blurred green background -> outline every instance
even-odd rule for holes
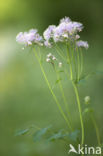
[[[85,63],[85,72],[99,71],[103,71],[103,4],[103,0],[0,0],[0,156],[50,156],[54,155],[59,156],[66,156],[68,151],[69,145],[64,143],[65,142],[57,141],[54,143],[46,144],[43,142],[38,143],[34,143],[31,135],[20,137],[14,137],[15,130],[19,129],[23,129],[35,124],[40,127],[44,127],[48,125],[53,125],[53,129],[56,130],[66,128],[66,125],[60,114],[50,93],[46,85],[38,65],[33,54],[29,49],[22,51],[20,46],[16,43],[15,38],[18,32],[22,31],[26,31],[32,28],[38,28],[41,34],[48,25],[53,24],[58,24],[59,20],[65,16],[69,16],[73,20],[79,21],[84,24],[84,30],[81,34],[81,38],[88,41],[90,45],[89,51],[84,51]],[[99,75],[94,76],[87,80],[85,84],[80,84],[80,95],[82,104],[84,104],[83,98],[87,95],[91,96],[91,101],[92,105],[95,110],[98,123],[102,140],[103,122],[103,111],[102,113],[103,105],[103,76]],[[74,92],[71,85],[66,80],[64,83],[65,89],[65,93],[69,101],[69,104],[71,108],[71,112],[73,116],[73,122],[76,128],[80,128],[80,124],[77,107],[75,103]],[[86,138],[85,142],[89,145],[93,146],[97,144],[95,133],[93,126],[87,116],[85,120]],[[49,72],[49,78],[55,83],[55,77],[51,68],[48,66],[46,70]],[[59,92],[56,86],[56,91],[57,97],[61,100]]]

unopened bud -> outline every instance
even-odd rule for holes
[[[84,99],[86,105],[87,104],[90,102],[90,96],[86,96]]]
[[[59,62],[59,67],[62,67],[62,62]]]
[[[50,58],[48,58],[47,57],[46,62],[50,62]]]

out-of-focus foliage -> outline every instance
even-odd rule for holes
[[[69,146],[63,142],[59,141],[52,143],[47,143],[40,142],[35,143],[31,137],[32,132],[21,136],[15,137],[15,131],[21,129],[27,131],[17,131],[23,134],[28,131],[28,127],[32,126],[32,124],[36,125],[42,128],[48,125],[53,125],[54,131],[59,133],[52,136],[54,138],[60,136],[59,129],[63,129],[67,128],[56,106],[54,101],[51,96],[45,83],[37,62],[31,49],[26,49],[23,51],[21,50],[21,46],[18,46],[15,40],[16,34],[21,31],[26,31],[31,28],[38,28],[41,34],[47,26],[51,24],[57,24],[60,18],[68,15],[71,19],[79,21],[84,24],[84,30],[82,34],[82,38],[89,41],[90,47],[87,52],[83,53],[85,60],[85,73],[93,73],[96,71],[103,72],[103,51],[102,53],[103,46],[102,41],[103,17],[103,0],[34,0],[0,0],[0,156],[51,156],[53,155],[66,156],[68,151]],[[103,119],[103,111],[102,113],[103,106],[102,102],[103,100],[102,96],[103,92],[103,78],[102,74],[96,74],[90,78],[85,81],[79,82],[80,88],[80,96],[83,109],[84,107],[84,96],[91,96],[91,104],[94,109],[100,130],[102,136],[103,127],[102,125]],[[72,89],[71,84],[67,84],[67,82],[64,77],[61,78],[66,81],[63,82],[66,96],[69,102],[70,107],[73,118],[74,127],[80,128],[80,124],[77,107],[75,103],[74,92]],[[84,118],[85,120],[86,142],[89,145],[97,145],[94,128],[89,118],[85,114]],[[58,81],[53,74],[53,70],[48,66],[44,66],[48,74],[49,71],[49,78],[55,86],[55,91],[60,101],[62,102],[62,98],[58,92],[58,87],[54,84]],[[56,53],[55,51],[52,52]]]

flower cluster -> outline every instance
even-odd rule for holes
[[[77,22],[70,21],[72,20],[68,17],[64,17],[66,18],[61,19],[59,24],[58,26],[52,25],[51,25],[45,30],[43,34],[45,41],[44,43],[47,43],[45,44],[47,47],[51,47],[52,43],[52,39],[55,43],[59,42],[63,42],[72,41],[79,39],[81,37],[78,34],[78,32],[82,31],[83,27],[83,25],[81,23]]]
[[[47,55],[46,62],[51,62],[55,60],[57,60],[55,56],[50,53]]]
[[[29,32],[23,32],[25,33],[21,32],[16,36],[16,41],[21,44],[24,44],[26,46],[34,44],[33,43],[37,44],[42,45],[43,37],[42,39],[42,35],[41,37],[37,32],[38,32],[37,29],[33,29],[29,30]]]
[[[46,62],[49,63],[54,64],[54,61],[57,61],[57,58],[53,55],[50,53],[49,53],[46,58]],[[62,62],[59,62],[58,65],[61,69],[62,66]]]
[[[66,18],[61,19],[59,25],[55,26],[56,25],[51,25],[44,31],[43,36],[43,37],[38,34],[37,31],[38,33],[37,29],[32,29],[28,31],[30,32],[21,32],[17,35],[16,40],[18,42],[25,45],[32,45],[33,43],[46,46],[47,47],[51,48],[53,43],[62,42],[72,42],[76,45],[75,46],[79,47],[83,47],[87,49],[89,47],[87,42],[81,41],[79,41],[77,40],[81,37],[77,34],[82,31],[83,27],[82,23],[71,21],[72,20],[68,17],[64,17]]]

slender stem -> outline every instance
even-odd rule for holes
[[[81,75],[83,71],[83,54],[80,48],[81,60]]]
[[[78,80],[79,82],[80,74],[80,58],[78,48],[77,49],[77,56],[78,68]]]
[[[72,57],[74,65],[75,75],[75,76],[77,80],[77,76],[76,63],[75,56],[76,53],[74,48],[76,47],[73,47],[72,53]],[[75,51],[75,54],[74,53]]]
[[[67,44],[67,54],[68,60],[70,67],[71,79],[72,81],[73,77],[72,66],[70,56],[68,46]]]
[[[97,124],[92,113],[91,115],[90,113],[91,119],[95,128],[97,137],[98,144],[100,147],[101,143],[100,139],[99,130]]]
[[[65,95],[61,81],[61,79],[59,82],[59,86],[63,99],[65,107],[65,109],[69,117],[71,118],[70,113],[68,106],[68,105]],[[60,77],[59,73],[57,71],[55,66],[55,71],[58,79],[60,79]],[[70,120],[69,121],[70,123]]]
[[[73,81],[72,66],[69,54],[69,50],[67,51],[68,57],[69,61],[68,59],[70,65],[71,77],[71,79],[74,89],[77,101],[79,112],[81,125],[82,133],[81,145],[83,145],[84,141],[84,126],[83,122],[82,113],[80,101],[77,87],[75,83]],[[79,60],[78,59],[78,64],[79,64]],[[68,49],[68,46],[67,47]],[[78,66],[79,66],[79,65],[78,65]]]
[[[55,43],[57,53],[65,60],[66,60],[66,58],[64,54],[62,52],[61,48]],[[61,52],[61,53],[60,54],[60,52]]]
[[[66,58],[60,53],[58,49],[55,49],[59,56],[65,61],[66,61]]]
[[[71,131],[72,129],[72,128],[67,118],[60,105],[55,94],[54,93],[50,84],[48,80],[44,70],[38,56],[35,50],[35,55],[38,61],[42,72],[46,82],[51,93],[59,109],[59,110],[61,113],[67,124],[70,129]]]
[[[82,132],[82,136],[81,145],[83,145],[84,141],[84,126],[83,122],[82,113],[80,101],[78,91],[76,84],[72,81],[72,82],[74,89],[77,101],[78,105],[79,112],[81,125]]]

